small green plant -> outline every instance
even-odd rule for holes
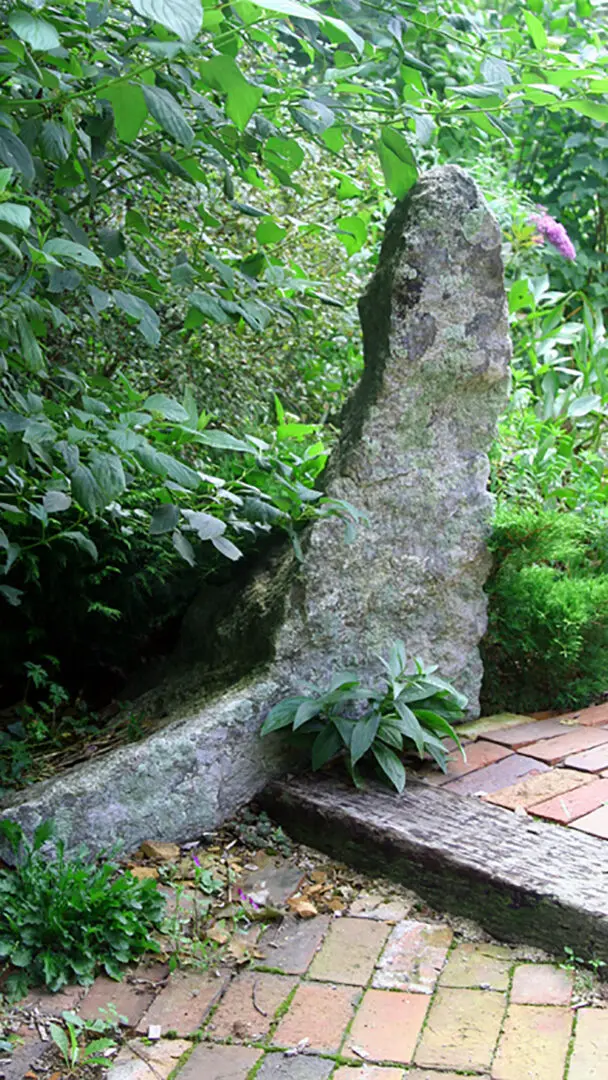
[[[149,932],[161,924],[165,901],[152,880],[138,881],[129,873],[123,873],[107,852],[92,858],[84,848],[69,858],[61,841],[56,840],[54,855],[49,856],[41,850],[53,836],[53,825],[47,821],[37,828],[31,845],[27,842],[20,825],[4,819],[0,824],[0,833],[11,847],[16,863],[15,869],[0,869],[0,957],[13,972],[6,981],[7,992],[13,999],[24,995],[30,985],[44,985],[56,992],[69,982],[91,983],[100,967],[112,978],[120,978],[122,966],[147,951],[159,952],[159,948]]]
[[[68,1075],[72,1075],[78,1066],[92,1065],[107,1066],[108,1062],[106,1051],[115,1049],[117,1044],[115,1038],[105,1037],[97,1038],[82,1046],[82,1035],[92,1028],[74,1012],[63,1012],[63,1018],[65,1028],[56,1023],[50,1023],[49,1028],[52,1040],[58,1048],[62,1056]]]
[[[264,810],[257,814],[247,807],[240,815],[234,826],[234,830],[239,840],[245,845],[257,849],[265,849],[271,854],[281,854],[289,858],[293,851],[293,844],[287,835],[281,827],[272,822]]]
[[[415,750],[421,759],[429,754],[444,772],[447,766],[447,752],[441,737],[449,736],[462,749],[452,724],[462,718],[467,699],[436,674],[436,667],[425,667],[418,659],[413,662],[413,670],[408,670],[404,644],[398,640],[391,649],[388,660],[380,658],[387,674],[385,685],[377,689],[363,686],[355,673],[341,672],[333,677],[328,690],[284,699],[270,710],[262,727],[262,736],[288,727],[298,744],[310,744],[312,767],[316,770],[340,755],[345,758],[347,768],[356,786],[362,786],[361,764],[370,763],[401,793],[405,785],[407,775],[399,753]]]

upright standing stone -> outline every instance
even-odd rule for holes
[[[364,675],[378,672],[376,653],[386,650],[397,637],[403,639],[410,654],[435,663],[468,695],[471,712],[476,713],[482,672],[478,644],[485,628],[484,582],[490,565],[485,544],[490,509],[488,452],[507,393],[510,350],[498,228],[474,182],[459,168],[448,166],[429,171],[390,216],[376,274],[360,304],[365,346],[365,372],[345,411],[342,438],[328,468],[328,495],[349,501],[368,517],[350,546],[344,543],[343,526],[335,519],[314,523],[305,540],[305,561],[299,568],[288,547],[270,556],[246,587],[238,580],[228,591],[229,605],[218,591],[205,588],[187,616],[181,649],[160,687],[137,702],[135,708],[157,718],[160,729],[138,744],[129,745],[1,802],[0,813],[16,818],[30,835],[41,820],[52,817],[70,847],[86,841],[93,849],[119,838],[129,850],[145,839],[188,840],[221,823],[285,767],[286,759],[280,740],[260,740],[259,727],[269,708],[308,679],[322,683],[333,670],[356,665]],[[226,693],[211,690],[246,673],[246,677]]]
[[[390,215],[377,269],[360,304],[365,350],[365,374],[345,410],[342,440],[330,463],[328,495],[350,501],[369,518],[351,545],[345,545],[340,524],[333,520],[312,528],[302,582],[278,639],[278,657],[289,657],[323,676],[331,669],[356,665],[377,670],[374,655],[401,637],[410,653],[436,664],[468,696],[471,712],[477,712],[482,670],[478,646],[486,625],[486,600],[482,589],[490,567],[486,543],[491,505],[488,453],[507,398],[511,350],[503,278],[500,231],[474,181],[457,166],[444,166],[429,171]]]

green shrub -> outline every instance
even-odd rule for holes
[[[382,688],[368,688],[351,672],[336,673],[327,689],[284,699],[270,710],[262,726],[261,735],[289,728],[293,743],[310,748],[312,769],[318,770],[334,758],[343,757],[350,776],[357,787],[363,786],[361,766],[373,766],[384,781],[388,780],[400,793],[406,784],[406,773],[400,754],[405,751],[418,753],[421,759],[428,755],[446,772],[447,752],[442,739],[447,736],[460,744],[452,724],[462,719],[467,699],[436,674],[436,667],[424,668],[417,659],[411,666],[407,664],[404,645],[398,641],[393,645],[387,661],[381,660],[388,676]]]
[[[122,966],[148,951],[160,951],[149,933],[161,923],[165,902],[152,880],[138,881],[131,874],[121,872],[117,863],[101,854],[94,859],[83,849],[68,859],[61,841],[56,841],[54,857],[47,857],[41,850],[52,835],[52,826],[46,822],[36,830],[32,845],[26,841],[22,829],[14,822],[2,820],[0,831],[11,847],[16,859],[16,869],[0,869],[0,957],[17,972],[9,976],[5,986],[11,997],[23,997],[30,985],[44,985],[56,992],[69,983],[90,984],[101,967],[112,978],[120,978]]]
[[[576,708],[596,700],[608,690],[608,524],[604,517],[580,512],[565,514],[557,511],[523,510],[502,506],[497,513],[491,543],[495,564],[487,589],[489,596],[489,627],[483,646],[485,676],[481,700],[485,711],[510,710],[525,712],[553,708]]]

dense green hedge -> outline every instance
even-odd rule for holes
[[[523,510],[503,505],[498,511],[491,542],[495,563],[489,585],[489,629],[483,645],[484,668],[483,705],[486,712],[509,709],[520,713],[551,708],[575,708],[601,699],[608,690],[608,522],[596,513]]]

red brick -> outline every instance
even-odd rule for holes
[[[507,756],[510,751],[494,743],[484,740],[480,740],[466,746],[466,761],[464,761],[459,751],[455,750],[448,755],[448,761],[447,774],[433,774],[427,778],[430,782],[440,784],[445,783],[451,780],[487,766]]]
[[[532,810],[532,814],[563,824],[568,824],[593,812],[603,805],[608,799],[608,779],[597,779],[588,784],[583,785],[575,789],[553,798],[535,805]]]
[[[86,1020],[99,1019],[100,1015],[99,1010],[106,1008],[111,1004],[115,1006],[119,1015],[126,1017],[130,1027],[136,1027],[145,1012],[151,1004],[154,998],[154,990],[150,987],[145,988],[126,982],[117,982],[106,977],[98,977],[79,1007],[79,1015]]]
[[[559,719],[570,720],[574,720],[579,724],[585,726],[597,726],[608,725],[608,702],[600,705],[593,706],[566,714]]]
[[[370,1065],[363,1065],[362,1068],[351,1066],[343,1066],[338,1068],[337,1072],[333,1073],[331,1080],[403,1080],[403,1069]]]
[[[592,773],[599,773],[604,769],[608,769],[608,742],[601,745],[578,754],[572,755],[565,760],[565,765],[577,770]]]
[[[286,974],[302,974],[306,972],[330,924],[330,916],[319,916],[310,920],[301,920],[291,916],[286,916],[279,925],[274,925],[265,932],[258,945],[265,955],[264,963],[268,966],[279,969]]]
[[[485,737],[490,741],[498,743],[513,750],[516,750],[544,739],[560,736],[567,733],[569,729],[561,722],[561,718],[548,718],[550,719],[537,720],[517,726],[491,732]]]
[[[510,1005],[492,1071],[493,1080],[521,1080],[526,1076],[534,1080],[561,1080],[565,1067],[573,1019],[572,1010],[565,1008],[525,1005]]]
[[[323,945],[316,955],[310,968],[311,977],[318,980],[362,986],[366,985],[372,975],[375,964],[391,929],[386,923],[347,917],[333,921]]]
[[[540,802],[544,802],[555,797],[592,781],[591,777],[575,770],[564,768],[555,768],[547,771],[530,773],[517,783],[486,796],[486,801],[513,810],[519,807],[530,809]]]
[[[602,839],[608,839],[608,805],[603,805],[602,807],[585,816],[578,819],[572,823],[571,827]]]
[[[210,1009],[216,1002],[226,986],[229,976],[227,972],[222,972],[219,977],[213,973],[193,972],[173,972],[167,985],[160,993],[142,1018],[137,1028],[138,1032],[146,1035],[150,1025],[160,1025],[162,1034],[174,1031],[181,1037],[193,1034],[201,1027]]]
[[[278,1008],[284,1002],[296,985],[296,978],[276,974],[251,972],[245,972],[234,978],[212,1018],[206,1031],[214,1037],[246,1040],[257,1039],[267,1034],[273,1021]]]
[[[302,1039],[308,1039],[311,1049],[328,1053],[338,1053],[346,1029],[351,1020],[359,992],[352,987],[306,982],[299,986],[287,1012],[280,1022],[272,1040],[275,1045],[286,1047],[296,1046]]]
[[[569,1080],[605,1080],[608,1073],[608,1014],[605,1009],[593,1008],[583,1008],[578,1011],[577,1015],[576,1032],[573,1053],[568,1074]]]
[[[210,1046],[206,1044],[200,1043],[195,1048],[192,1054],[178,1074],[180,1080],[246,1080],[250,1072],[261,1056],[262,1051],[251,1048],[239,1046]]]
[[[550,964],[523,964],[516,968],[514,974],[511,993],[511,1000],[512,1004],[529,1005],[557,1005],[564,1006],[570,1004],[572,994],[573,974]]]
[[[62,1011],[74,1011],[87,992],[87,988],[83,986],[68,986],[56,993],[46,990],[32,990],[20,1004],[24,1008],[37,1008],[43,1016],[61,1017]]]
[[[383,990],[371,989],[366,992],[353,1024],[343,1053],[350,1055],[360,1051],[372,1060],[397,1062],[408,1064],[412,1059],[418,1036],[423,1024],[428,1005],[428,999],[425,995]]]
[[[461,795],[491,794],[513,784],[517,779],[524,775],[533,773],[537,774],[548,770],[548,766],[534,759],[518,754],[511,754],[502,760],[453,781],[445,785],[445,789]]]
[[[599,728],[575,727],[567,734],[554,738],[544,739],[526,747],[526,754],[553,765],[565,760],[569,756],[583,751],[608,741],[608,731]]]
[[[507,946],[484,943],[465,942],[456,946],[451,953],[447,964],[440,978],[440,985],[455,988],[475,988],[482,987],[494,990],[507,990],[509,985],[509,975],[514,956]]]
[[[453,936],[450,928],[439,924],[430,924],[412,920],[408,920],[400,923],[393,929],[373,979],[374,988],[397,989],[429,994],[433,991],[436,981],[445,961]]]

